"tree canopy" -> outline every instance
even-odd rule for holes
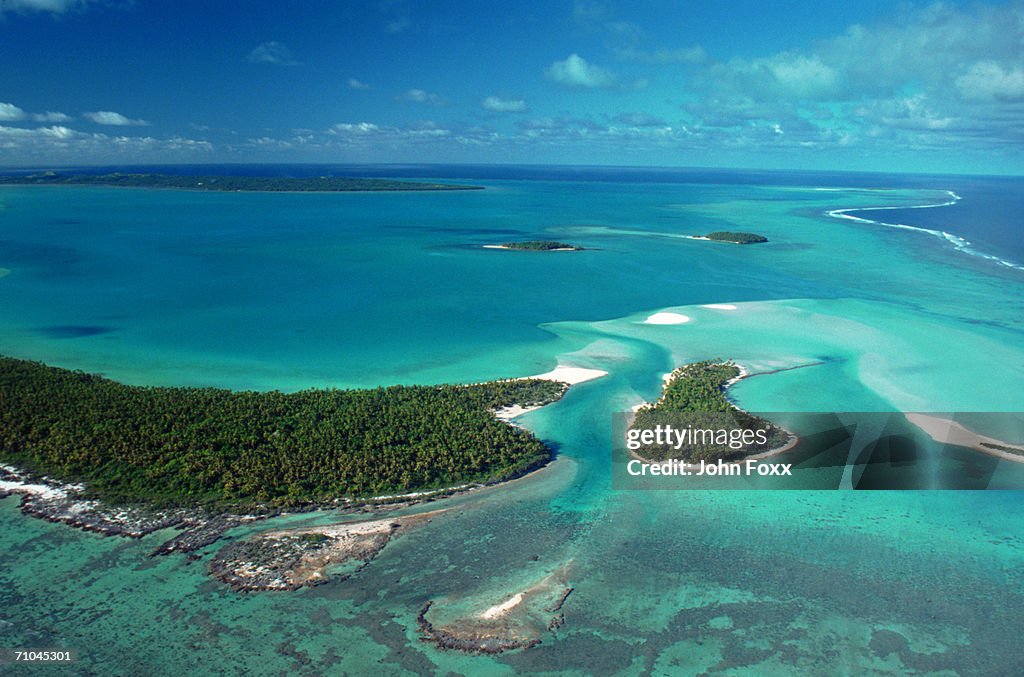
[[[201,505],[247,509],[331,502],[336,499],[444,488],[469,482],[495,481],[515,476],[548,462],[552,452],[530,432],[496,419],[494,408],[547,403],[559,399],[567,384],[536,379],[499,381],[474,385],[394,386],[360,390],[327,389],[296,392],[240,392],[211,388],[129,386],[95,375],[0,356],[0,461],[63,481],[83,481],[89,495],[112,504],[146,503],[164,506]]]

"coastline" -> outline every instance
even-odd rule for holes
[[[6,464],[0,464],[0,499],[15,495],[22,497],[19,508],[24,515],[108,536],[140,538],[165,528],[176,528],[180,533],[155,548],[151,555],[164,555],[174,552],[190,553],[215,542],[228,530],[244,523],[292,514],[336,510],[346,513],[375,508],[397,509],[510,482],[536,472],[550,464],[553,458],[549,457],[513,474],[485,482],[472,482],[446,487],[364,497],[340,497],[326,503],[312,503],[286,509],[236,513],[192,506],[161,509],[143,505],[108,505],[98,500],[80,496],[87,489],[83,484],[59,481]],[[538,379],[564,383],[570,386],[607,375],[605,371],[565,365],[560,365],[551,371],[512,380]],[[495,417],[509,425],[520,427],[511,420],[545,405],[516,406],[494,410]]]
[[[571,387],[575,385],[606,376],[608,372],[603,370],[565,365],[558,365],[555,369],[541,374],[513,379],[514,380],[524,380],[537,379],[564,383]],[[495,416],[500,420],[511,423],[513,419],[517,418],[527,413],[538,410],[547,405],[534,405],[528,406],[514,405],[510,407],[505,407],[494,410]]]
[[[787,435],[785,443],[777,447],[761,452],[744,456],[738,459],[732,460],[721,459],[723,463],[730,465],[739,465],[748,460],[760,460],[783,454],[795,448],[800,443],[800,438],[795,433],[769,421],[774,426]],[[747,411],[737,405],[733,398],[729,396],[729,388],[743,380],[755,376],[775,372],[765,372],[751,373],[743,364],[733,363],[739,369],[739,374],[723,383],[721,387],[722,394],[737,411],[750,415]],[[662,375],[663,385],[662,394],[653,402],[641,402],[633,406],[627,417],[626,430],[630,428],[637,412],[644,407],[656,405],[665,397],[665,386],[670,382],[678,369]],[[626,447],[627,453],[631,458],[646,463],[660,463],[642,456],[635,451]],[[689,463],[681,463],[682,467],[688,470],[698,468],[699,464]]]
[[[128,186],[97,183],[93,184],[43,184],[21,183],[0,183],[0,190],[6,187],[21,188],[71,189],[92,188],[103,188],[123,190],[142,190],[184,192],[218,194],[298,194],[313,195],[336,194],[357,194],[436,193],[487,190],[487,186],[463,185],[453,184],[449,187],[433,188],[383,188],[377,189],[365,188],[318,190],[270,190],[248,189],[217,190],[172,186]]]
[[[573,251],[581,251],[583,250],[569,247],[558,248],[539,250],[541,249],[532,249],[516,247],[511,247],[503,245],[497,245],[487,244],[482,246],[482,248],[489,249],[494,249],[514,251],[534,251],[538,252]]]

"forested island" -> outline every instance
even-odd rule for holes
[[[395,494],[509,479],[546,464],[552,452],[530,432],[496,419],[495,408],[538,405],[558,400],[569,386],[562,382],[534,379],[505,380],[473,385],[394,386],[363,390],[309,390],[298,392],[240,392],[211,388],[128,386],[96,375],[0,356],[0,461],[40,477],[85,484],[82,496],[111,505],[141,505],[152,508],[201,508],[211,511],[255,512],[286,507],[327,504],[343,499]]]
[[[67,174],[48,171],[30,175],[0,176],[0,185],[65,185],[181,189],[223,192],[346,192],[480,190],[481,186],[431,183],[380,179],[318,176],[298,178],[284,177],[175,175],[154,173]]]
[[[715,431],[716,435],[700,436],[700,442],[683,444],[678,449],[673,445],[646,445],[636,454],[646,460],[659,461],[678,459],[693,463],[703,460],[733,460],[783,447],[792,438],[788,432],[766,420],[755,416],[735,406],[726,396],[725,389],[744,375],[732,361],[705,360],[679,367],[668,376],[661,396],[656,402],[645,405],[636,411],[630,430],[654,430],[659,426],[671,426],[677,430]],[[716,433],[723,430],[732,431],[733,437],[740,437],[739,431],[764,431],[764,441],[746,442],[740,446],[723,443],[721,435]]]
[[[582,251],[583,247],[571,244],[556,241],[534,240],[535,241],[513,242],[508,242],[490,246],[494,248],[531,251]]]
[[[694,239],[703,239],[738,244],[752,244],[769,242],[765,236],[753,233],[744,232],[722,231],[716,231],[703,236],[699,236]]]

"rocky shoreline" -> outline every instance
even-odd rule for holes
[[[322,526],[264,532],[226,546],[214,557],[210,567],[213,576],[236,591],[283,591],[318,585],[331,580],[343,580],[360,571],[385,547],[398,532],[428,521],[445,510],[436,510],[427,513]],[[344,573],[338,570],[343,564],[350,564],[350,569]]]
[[[503,631],[483,629],[471,631],[454,632],[444,628],[435,628],[425,616],[433,605],[433,601],[427,601],[421,609],[417,617],[417,623],[425,641],[431,641],[441,648],[473,653],[497,654],[508,650],[533,648],[542,641],[538,638],[520,638],[507,635]]]
[[[0,465],[0,499],[15,494],[21,495],[20,511],[25,515],[108,536],[139,538],[163,529],[176,528],[183,532],[153,550],[153,555],[164,555],[173,552],[191,552],[217,540],[223,532],[243,522],[259,518],[254,516],[225,515],[219,516],[198,510],[176,509],[159,510],[138,506],[118,507],[108,506],[96,500],[82,497],[84,486],[76,484],[61,483],[45,477],[37,478],[10,466]]]
[[[434,600],[426,601],[415,618],[423,641],[431,642],[440,648],[478,654],[497,654],[506,651],[531,648],[541,644],[546,633],[553,635],[566,623],[564,607],[575,588],[567,584],[568,563],[522,590],[480,612],[467,613],[459,609],[464,603],[453,599],[454,605],[443,602],[437,607]],[[433,607],[435,619],[431,620],[426,617]]]
[[[84,485],[58,481],[45,476],[38,476],[8,465],[0,464],[0,499],[15,495],[21,496],[20,511],[27,516],[65,525],[106,536],[117,536],[138,539],[164,529],[174,528],[182,532],[157,546],[150,556],[161,556],[173,553],[190,554],[218,541],[226,531],[243,524],[284,515],[322,510],[336,510],[349,514],[368,511],[374,508],[398,509],[517,479],[546,466],[550,458],[513,475],[492,482],[467,484],[441,489],[360,499],[342,498],[327,504],[311,504],[293,507],[285,511],[278,510],[246,514],[218,513],[199,508],[177,508],[159,509],[142,506],[111,506],[97,500],[84,497]]]

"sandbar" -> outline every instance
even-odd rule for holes
[[[599,378],[608,374],[608,372],[603,370],[563,365],[559,365],[553,370],[545,373],[523,378],[558,381],[574,385]]]
[[[917,413],[905,413],[906,419],[926,433],[934,440],[940,443],[970,448],[1002,459],[1024,464],[1024,446],[1010,443],[973,432],[959,423],[949,419],[932,415]],[[1004,449],[995,448],[989,445],[995,445]]]
[[[731,304],[705,304],[700,307],[716,310],[730,311],[737,310],[738,306]]]
[[[690,317],[679,313],[671,312],[659,312],[649,316],[644,322],[645,324],[664,325],[676,325],[686,323],[690,321]]]

